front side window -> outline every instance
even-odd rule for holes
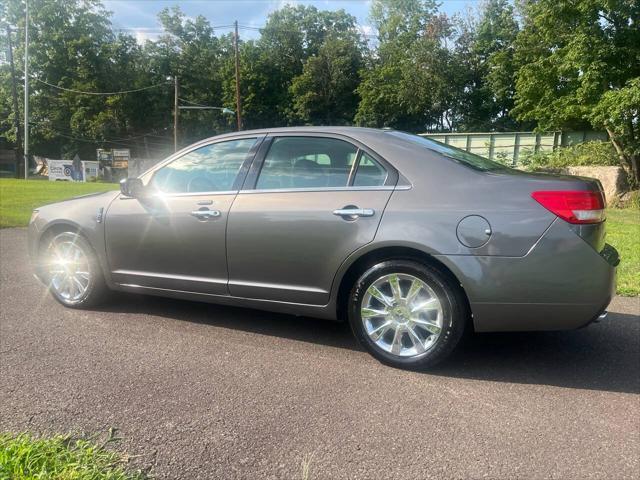
[[[349,177],[356,159],[358,150],[355,146],[345,141],[332,138],[312,137],[280,137],[274,139],[265,158],[256,186],[257,189],[315,188],[334,187],[344,187],[348,185]]]
[[[204,146],[190,152],[178,158],[156,171],[151,181],[151,187],[163,193],[199,193],[225,191],[232,190],[239,171],[250,151],[256,142],[257,138],[244,138]]]

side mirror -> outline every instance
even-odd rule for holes
[[[141,179],[137,178],[129,178],[123,179],[120,183],[120,190],[123,195],[134,198],[139,198],[143,196],[145,187]]]

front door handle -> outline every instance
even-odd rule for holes
[[[193,216],[199,219],[200,220],[205,220],[218,217],[222,214],[219,210],[201,209],[199,210],[195,210],[190,213]]]
[[[333,214],[337,216],[352,218],[354,219],[360,217],[372,217],[375,213],[374,209],[351,207],[347,207],[340,209],[333,210]]]

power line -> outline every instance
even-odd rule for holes
[[[45,81],[32,76],[29,77],[33,79],[40,83],[44,84],[53,88],[68,92],[79,94],[101,96],[109,96],[123,94],[133,93],[151,89],[166,85],[170,82],[164,82],[157,84],[149,86],[136,89],[126,90],[111,92],[92,92],[84,91],[62,87]]]
[[[288,33],[304,33],[300,30],[289,29],[275,28],[270,28],[266,25],[262,26],[239,25],[238,28],[245,30],[257,31],[261,33],[265,30],[269,30],[274,31]],[[374,38],[378,40],[379,36],[375,34],[369,34],[365,33],[360,29],[356,25],[356,30],[358,30],[358,34],[363,37],[370,38]]]
[[[31,123],[37,125],[48,128],[57,135],[67,138],[79,141],[96,144],[103,143],[109,143],[127,146],[132,143],[134,143],[134,140],[152,134],[147,134],[123,138],[118,138],[92,139],[90,138],[77,136],[68,131],[64,132],[45,123],[31,121]],[[168,147],[169,143],[163,143],[156,141],[148,141],[149,144],[164,147]]]
[[[183,98],[179,97],[179,100],[185,103],[198,107],[205,109],[211,109],[222,110],[224,114],[225,112],[227,113],[232,112],[232,110],[226,107],[222,107],[206,105],[190,101]],[[190,107],[185,107],[181,106],[178,108],[184,109],[184,108],[188,109]]]
[[[53,128],[49,123],[41,122],[33,122],[36,124],[49,128],[58,132],[66,133],[74,136],[74,132],[66,128],[59,127]],[[112,137],[111,140],[129,140],[133,139],[140,138],[147,135],[151,135],[151,133],[146,133],[148,134],[144,134],[127,137]],[[166,127],[161,130],[166,130],[170,127]],[[153,132],[157,132],[157,129],[154,129]],[[83,137],[86,138],[88,137]]]
[[[185,99],[181,97],[179,97],[179,100],[188,104],[189,104],[202,107],[209,107],[206,105],[190,101]]]
[[[165,34],[175,36],[175,34],[161,28],[145,27],[120,27],[112,29],[115,31],[124,32],[137,32],[147,34],[155,34],[160,35]],[[241,30],[250,31],[255,31],[261,33],[267,29],[274,31],[286,33],[303,33],[299,30],[276,28],[269,28],[265,25],[259,26],[241,25],[240,23],[237,27]],[[356,27],[359,35],[366,38],[379,39],[379,35],[366,33]],[[227,29],[233,30],[235,25],[215,25],[210,27],[214,30]]]
[[[161,34],[176,35],[160,27],[115,27],[111,29],[114,31],[122,31],[127,32],[131,31],[135,32],[155,34]],[[228,25],[213,25],[209,27],[212,29],[234,29],[233,23]]]

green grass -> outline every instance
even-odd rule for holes
[[[622,259],[617,271],[617,293],[621,295],[630,296],[636,296],[640,295],[640,210],[629,208],[627,209],[609,209],[607,212],[607,234],[606,241],[615,247],[618,251]]]
[[[26,226],[30,218],[32,210],[36,207],[84,194],[119,189],[118,184],[101,183],[52,182],[41,180],[0,179],[0,228]]]
[[[147,478],[143,473],[130,471],[126,465],[127,459],[125,455],[107,449],[90,441],[69,436],[35,437],[28,434],[13,435],[0,433],[0,480],[25,480],[39,479],[82,480],[141,480]],[[115,440],[111,431],[106,443]]]
[[[114,190],[118,188],[118,184],[92,183],[53,182],[37,180],[0,179],[0,227],[11,227],[26,226],[29,220],[33,208],[49,203],[84,194],[101,191]],[[609,209],[607,224],[607,242],[611,244],[618,249],[622,260],[618,270],[618,294],[630,296],[640,295],[640,210],[631,208],[625,209]]]

